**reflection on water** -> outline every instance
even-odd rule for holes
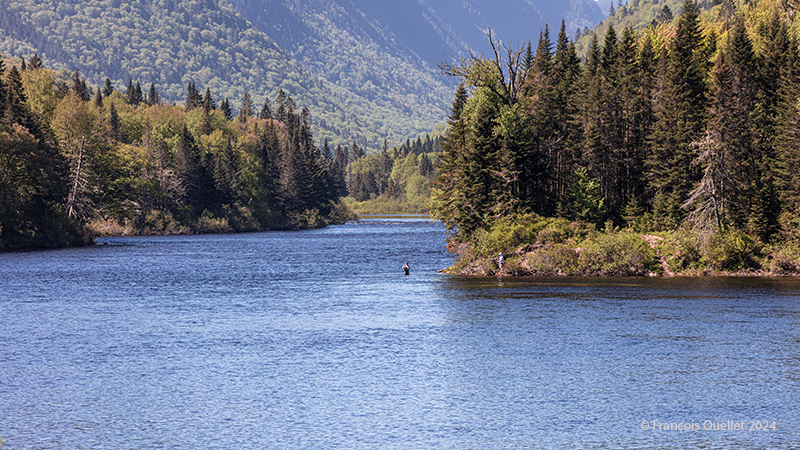
[[[790,448],[799,442],[800,281],[793,279],[515,279],[452,277],[436,272],[450,264],[441,227],[419,218],[392,217],[310,231],[211,236],[114,238],[95,248],[0,255],[0,312],[5,321],[0,333],[0,435],[11,449],[90,448],[655,448]],[[703,430],[704,421],[775,421],[775,430]],[[687,432],[653,429],[654,422],[691,424]],[[414,267],[408,277],[400,269],[406,259]]]

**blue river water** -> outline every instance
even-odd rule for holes
[[[666,448],[749,449],[800,448],[800,279],[713,278],[573,278],[551,279],[463,278],[437,272],[451,264],[442,227],[423,219],[375,219],[309,231],[219,235],[105,238],[92,248],[0,254],[0,436],[6,449],[504,449],[515,448],[604,449]],[[406,259],[413,268],[406,277],[401,268]]]

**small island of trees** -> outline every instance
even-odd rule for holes
[[[778,1],[747,2],[736,14],[730,14],[732,1],[714,7],[703,22],[696,2],[687,0],[674,23],[655,23],[638,33],[628,26],[619,34],[610,24],[601,43],[595,34],[582,61],[562,25],[553,48],[548,27],[542,31],[536,49],[501,45],[489,34],[494,53],[489,59],[476,55],[441,68],[463,80],[453,103],[441,161],[438,187],[434,192],[432,215],[446,224],[451,248],[463,256],[452,270],[457,273],[500,274],[495,259],[500,251],[506,256],[504,274],[535,275],[637,275],[667,273],[735,273],[742,270],[782,273],[800,272],[800,64],[793,7]]]

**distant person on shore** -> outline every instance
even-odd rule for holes
[[[500,253],[497,261],[499,269],[502,272],[504,268],[504,257],[502,252]]]
[[[409,275],[411,267],[408,263],[407,261],[406,261],[402,268],[403,268],[404,272],[404,275]]]

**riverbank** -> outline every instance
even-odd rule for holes
[[[109,218],[96,218],[85,225],[93,236],[131,236],[209,234],[264,231],[275,230],[293,230],[321,228],[330,225],[341,224],[358,218],[358,214],[340,201],[330,203],[328,213],[323,213],[317,208],[305,210],[287,217],[276,213],[271,213],[257,219],[252,212],[246,208],[229,208],[218,216],[206,211],[197,218],[177,217],[168,211],[154,210],[132,220],[119,221]]]
[[[443,271],[447,273],[468,276],[752,276],[800,276],[800,244],[788,235],[766,244],[739,230],[699,233],[688,228],[665,232],[646,232],[608,227],[600,232],[589,224],[558,219],[529,217],[517,223],[502,219],[491,230],[477,233],[472,243],[450,243],[450,251],[461,256],[455,264]],[[503,267],[499,267],[498,258],[502,251],[504,259]]]

